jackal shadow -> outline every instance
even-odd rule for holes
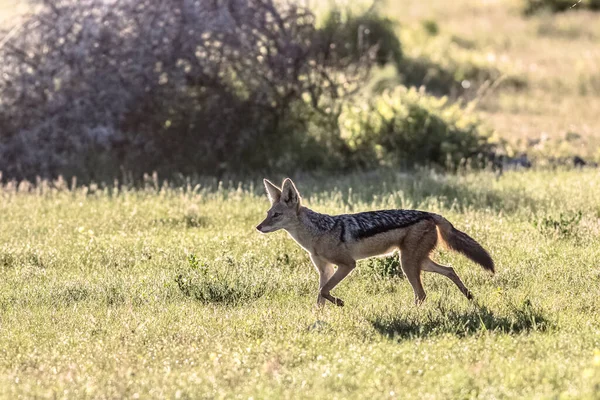
[[[492,332],[508,334],[516,334],[545,331],[551,329],[552,325],[542,311],[532,306],[528,300],[517,306],[511,306],[510,312],[499,315],[485,306],[474,305],[468,310],[458,311],[446,310],[442,307],[428,311],[415,317],[408,317],[384,315],[374,317],[370,321],[375,330],[386,337],[397,340],[450,334],[462,337],[488,332]]]

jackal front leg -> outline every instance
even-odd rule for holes
[[[334,273],[334,269],[333,265],[325,260],[311,254],[310,258],[317,271],[319,274],[319,290],[317,298],[317,306],[320,307],[324,306],[326,300],[321,294],[321,290],[325,284],[331,277]]]
[[[351,263],[343,264],[338,264],[338,267],[336,271],[320,290],[320,295],[327,300],[340,307],[344,306],[344,302],[340,299],[330,295],[330,291],[340,282],[355,268],[356,264],[353,260]]]

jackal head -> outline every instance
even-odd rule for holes
[[[301,198],[293,182],[287,177],[283,182],[281,189],[265,178],[264,183],[268,197],[271,203],[271,207],[267,212],[267,217],[255,228],[262,233],[268,233],[276,231],[280,229],[285,229],[293,227],[299,222],[298,215],[301,204]]]

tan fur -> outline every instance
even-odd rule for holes
[[[406,227],[391,230],[358,240],[343,241],[339,238],[343,232],[335,227],[327,231],[319,231],[306,222],[306,215],[311,211],[301,205],[301,198],[293,182],[288,179],[284,180],[281,189],[265,179],[265,186],[272,204],[265,220],[257,226],[258,230],[264,233],[285,229],[295,241],[309,253],[312,261],[320,276],[317,304],[322,306],[326,300],[343,307],[344,302],[330,294],[331,290],[355,268],[357,260],[389,253],[400,249],[402,270],[413,288],[416,304],[422,303],[426,296],[421,279],[421,271],[434,272],[442,275],[454,282],[464,295],[471,300],[472,295],[452,268],[440,265],[430,259],[429,255],[438,243],[438,233],[451,249],[457,250],[492,272],[494,271],[493,262],[488,253],[474,240],[464,233],[457,230],[444,217],[431,213],[428,217]],[[334,270],[334,264],[339,267]]]

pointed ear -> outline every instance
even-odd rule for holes
[[[264,179],[263,181],[267,192],[268,197],[272,205],[280,200],[282,191],[276,186],[273,183],[266,179]]]
[[[299,207],[301,200],[299,193],[291,179],[287,178],[283,181],[282,188],[281,200],[285,203],[290,206],[294,206]]]

